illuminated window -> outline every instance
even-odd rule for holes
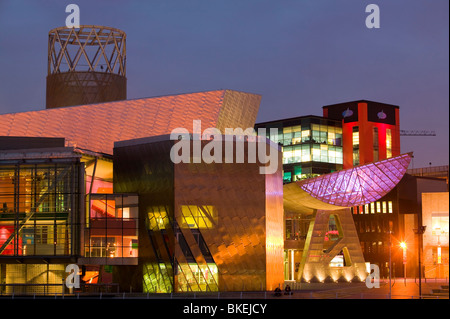
[[[315,161],[320,161],[321,153],[321,149],[320,151],[319,145],[314,145],[312,151],[312,160]]]
[[[332,132],[328,132],[328,135],[327,144],[331,145],[335,145],[335,135],[334,131],[332,134]]]
[[[320,147],[320,161],[323,162],[328,162],[328,145],[324,144],[321,144]]]
[[[301,162],[302,160],[302,147],[301,149],[298,145],[296,148],[295,146],[293,153],[293,157],[292,162]]]
[[[85,225],[84,249],[85,257],[100,257],[115,258],[138,257],[138,198],[136,195],[118,194],[92,194],[88,196],[89,202],[89,213],[87,222]]]
[[[290,172],[284,172],[283,177],[283,182],[288,183],[290,183],[292,180],[292,173]]]
[[[387,213],[387,208],[386,201],[383,201],[382,204],[382,209],[383,213]]]
[[[369,214],[369,205],[367,204],[364,205],[364,210],[365,214]]]
[[[448,237],[449,229],[449,218],[448,214],[442,213],[434,213],[433,211],[431,219],[432,229],[432,234],[435,235],[440,235],[447,234]]]
[[[377,213],[381,213],[381,203],[380,202],[376,202]]]
[[[299,125],[295,126],[294,127],[293,125],[292,130],[294,133],[297,132],[301,132],[301,126]]]
[[[285,147],[283,150],[283,164],[292,163],[293,161],[294,154],[293,153],[293,148],[291,147]]]
[[[303,162],[307,162],[311,161],[311,151],[309,145],[303,145],[301,151],[301,161]]]
[[[387,129],[386,132],[386,157],[388,158],[392,157],[392,142],[391,129]]]
[[[178,266],[178,270],[179,276],[176,276],[178,281],[178,289],[183,292],[190,291],[218,291],[218,284],[219,280],[218,275],[218,269],[215,263],[208,263],[205,265],[199,265],[195,263],[179,263]]]
[[[311,138],[311,131],[309,130],[304,130],[301,132],[302,142],[304,142],[309,141]]]
[[[181,227],[188,228],[201,229],[208,228],[213,228],[217,221],[217,212],[214,206],[208,206],[204,205],[200,206],[194,205],[182,205],[181,210],[182,216]]]
[[[143,265],[143,289],[144,293],[169,293],[173,291],[171,280],[171,270],[167,269],[164,263],[155,264],[157,263],[148,263]]]
[[[149,230],[155,231],[158,230],[165,229],[167,225],[168,227],[169,225],[169,221],[166,210],[162,205],[161,207],[155,206],[157,207],[152,207],[148,213],[148,224]]]
[[[370,206],[371,214],[374,214],[375,212],[375,203],[373,202],[369,204],[371,205]]]
[[[393,208],[392,201],[388,201],[388,213],[393,213]]]
[[[354,126],[353,128],[352,143],[354,147],[357,146],[359,146],[359,128],[358,126]]]

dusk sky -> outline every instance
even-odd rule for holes
[[[74,3],[80,7],[82,25],[101,25],[119,28],[127,33],[128,99],[221,89],[230,89],[261,94],[262,99],[257,122],[305,115],[322,115],[322,106],[331,104],[363,99],[399,105],[401,130],[435,130],[437,137],[401,137],[401,153],[413,151],[415,156],[411,168],[449,164],[449,0],[267,0],[162,0],[140,1],[42,1],[0,0],[0,114],[45,109],[45,98],[47,67],[48,33],[51,29],[65,25],[67,4]],[[372,2],[380,7],[380,29],[368,29],[365,24],[366,16],[365,7]]]

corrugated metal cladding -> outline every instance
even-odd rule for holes
[[[202,130],[212,127],[218,128],[223,132],[225,128],[253,128],[259,107],[261,96],[253,94],[229,90],[212,91],[147,98],[58,108],[0,115],[0,136],[62,137],[66,139],[66,146],[74,146],[78,148],[112,155],[114,142],[124,140],[168,134],[175,128],[185,128],[192,132],[193,120],[201,120]]]

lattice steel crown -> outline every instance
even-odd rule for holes
[[[54,29],[49,32],[48,69],[48,75],[64,72],[70,72],[83,71],[112,73],[124,76],[126,76],[126,33],[118,29],[102,26],[86,26],[84,25],[79,28],[72,28],[62,27]]]

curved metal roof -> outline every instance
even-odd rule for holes
[[[296,182],[284,186],[284,194],[285,208],[294,210],[295,211],[300,209],[294,207],[299,205],[311,209],[323,209],[330,210],[363,205],[376,201],[384,196],[395,187],[404,175],[408,167],[412,157],[412,153],[408,153],[376,162],[367,164]]]

